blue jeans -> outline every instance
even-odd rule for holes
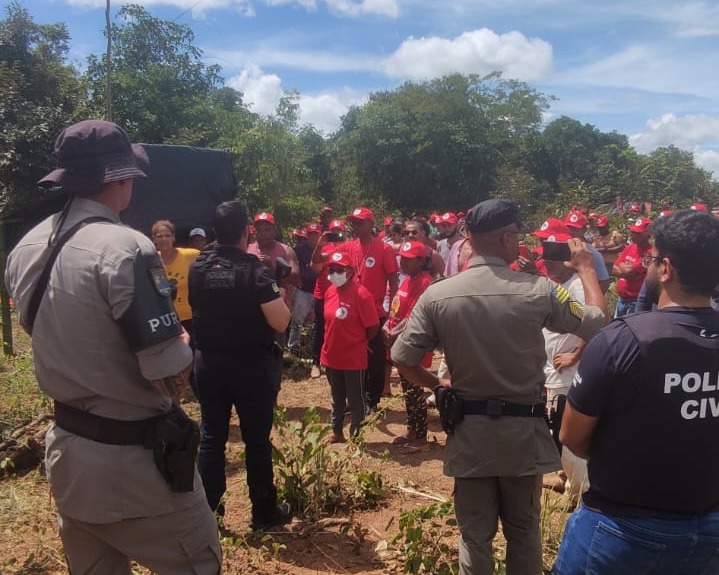
[[[202,435],[199,452],[198,466],[210,508],[216,510],[226,489],[225,466],[225,447],[228,440],[232,407],[238,414],[242,438],[245,445],[245,462],[253,522],[266,524],[271,518],[276,506],[276,491],[273,480],[272,451],[270,436],[273,420],[273,407],[274,389],[270,380],[269,367],[274,358],[268,357],[241,358],[232,353],[204,353],[197,349],[195,356],[195,370],[202,420],[201,425]]]
[[[619,298],[617,302],[615,311],[614,318],[618,318],[627,315],[635,313],[636,309],[636,300],[627,300]]]
[[[689,516],[680,519],[630,518],[611,517],[581,505],[568,519],[558,555],[552,573],[556,575],[712,575],[719,573],[719,511],[701,516]]]

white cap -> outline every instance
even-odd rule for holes
[[[201,228],[197,227],[192,229],[189,234],[189,237],[192,237],[198,235],[203,237],[206,238],[206,232]]]

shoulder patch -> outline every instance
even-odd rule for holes
[[[571,314],[581,320],[584,315],[584,308],[582,304],[574,300],[570,300],[569,305],[569,309]]]
[[[568,291],[562,285],[558,284],[554,284],[552,288],[552,295],[559,303],[563,304],[567,303],[570,299],[570,295]]]

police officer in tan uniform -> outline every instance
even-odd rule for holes
[[[452,381],[442,379],[442,385],[450,386],[462,403],[464,417],[447,440],[444,473],[455,478],[455,505],[460,534],[460,574],[490,575],[495,567],[491,545],[501,518],[507,544],[506,563],[507,575],[540,575],[542,571],[541,543],[539,533],[540,494],[543,474],[562,467],[543,416],[545,406],[541,400],[544,382],[543,366],[546,361],[542,328],[563,332],[574,332],[586,340],[605,323],[606,309],[590,253],[580,240],[570,239],[571,263],[584,285],[586,306],[571,300],[565,289],[544,277],[511,271],[507,265],[517,259],[521,225],[517,208],[511,201],[495,199],[478,203],[466,217],[474,255],[466,272],[435,282],[423,293],[413,311],[406,328],[392,347],[392,358],[408,380],[431,389],[441,381],[419,365],[425,351],[443,347]]]
[[[191,356],[188,338],[172,308],[170,285],[154,245],[146,236],[120,223],[119,214],[131,200],[134,178],[145,177],[148,161],[142,147],[132,146],[126,133],[110,121],[84,121],[64,129],[54,145],[58,166],[40,182],[61,187],[71,196],[64,210],[37,225],[18,243],[7,260],[6,282],[16,303],[21,326],[31,334],[36,374],[40,388],[55,400],[55,423],[47,432],[45,462],[51,491],[57,506],[60,532],[70,572],[74,575],[131,575],[130,558],[162,575],[217,574],[221,568],[221,553],[214,516],[208,507],[194,460],[199,433],[175,402],[186,389]]]

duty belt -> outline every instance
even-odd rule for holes
[[[116,445],[141,445],[145,444],[148,433],[162,415],[146,419],[132,421],[112,419],[75,408],[55,400],[54,404],[56,425],[67,432],[101,443]]]
[[[463,400],[462,405],[464,415],[487,415],[492,416],[545,417],[545,403],[538,403],[531,405],[521,405],[493,399],[487,400]]]

